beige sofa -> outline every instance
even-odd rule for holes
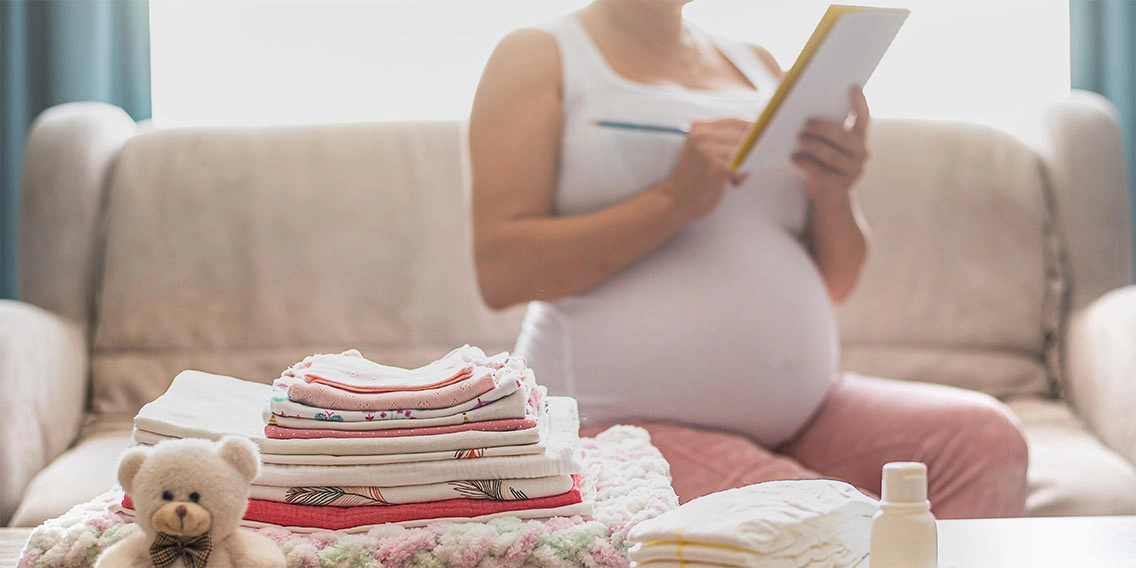
[[[419,364],[465,342],[508,350],[518,328],[521,308],[494,314],[481,304],[473,277],[463,192],[466,177],[458,122],[142,131],[118,108],[100,104],[69,104],[44,112],[31,131],[24,169],[21,285],[23,302],[0,302],[0,387],[6,413],[0,437],[0,522],[33,525],[112,486],[117,455],[129,442],[131,417],[142,404],[162,393],[178,370],[194,368],[267,382],[304,354],[358,347],[366,355],[397,364]],[[871,138],[875,156],[858,191],[872,229],[872,252],[859,290],[839,313],[845,367],[865,373],[980,389],[1007,400],[1021,417],[1031,447],[1030,515],[1136,514],[1136,289],[1130,287],[1131,229],[1124,165],[1112,111],[1101,98],[1078,92],[1040,117],[1046,136],[1033,147],[989,128],[956,123],[877,121]]]

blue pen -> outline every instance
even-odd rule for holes
[[[661,125],[655,124],[637,123],[605,120],[595,121],[596,126],[606,127],[648,131],[669,133],[685,135],[689,133],[689,128],[680,126]]]

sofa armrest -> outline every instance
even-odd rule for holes
[[[119,107],[97,102],[76,102],[53,106],[39,115],[29,130],[22,169],[20,198],[20,299],[87,326],[92,311],[101,247],[98,236],[103,225],[110,181],[120,148],[139,131],[130,116]]]
[[[1077,413],[1106,444],[1132,462],[1136,463],[1136,286],[1128,286],[1108,293],[1074,314],[1070,321],[1066,342],[1066,359],[1069,396]]]
[[[1051,105],[1041,121],[1045,132],[1037,152],[1043,158],[1054,204],[1056,228],[1064,247],[1071,290],[1070,309],[1076,312],[1112,290],[1132,283],[1132,240],[1131,191],[1117,108],[1102,95],[1075,89],[1068,99]]]
[[[78,324],[35,306],[17,301],[0,300],[0,391],[3,395],[4,427],[0,429],[0,527],[6,524],[20,502],[25,487],[38,472],[73,443],[84,418],[88,378],[86,336]]]

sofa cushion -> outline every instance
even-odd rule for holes
[[[266,382],[306,354],[356,348],[385,361],[414,365],[424,363],[463,343],[510,349],[520,323],[518,311],[495,315],[482,305],[475,285],[464,202],[460,126],[456,123],[363,124],[277,128],[165,130],[139,135],[126,143],[117,161],[108,201],[105,250],[93,353],[93,410],[97,415],[132,416],[141,405],[162,393],[177,372],[188,367]]]
[[[1029,516],[1136,515],[1136,467],[1100,442],[1071,411],[1064,402],[1034,396],[1008,400],[1008,405],[1017,413],[1022,423],[1030,454],[1028,480],[1030,492],[1026,502]]]
[[[1060,319],[1053,317],[1060,308],[1060,287],[1047,287],[1047,274],[1057,270],[1055,253],[1046,246],[1048,223],[1046,191],[1037,155],[1016,138],[984,126],[909,121],[879,121],[871,135],[872,157],[857,191],[870,229],[870,250],[857,291],[838,312],[845,368],[868,375],[921,380],[980,390],[996,396],[1049,392],[1045,354],[1048,338]]]
[[[47,520],[64,514],[73,506],[90,500],[115,486],[119,459],[121,455],[132,443],[130,430],[121,430],[85,437],[74,447],[57,458],[46,468],[39,472],[27,487],[23,499],[10,522],[11,526],[25,527],[36,526]]]

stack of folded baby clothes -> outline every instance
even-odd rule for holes
[[[266,415],[266,437],[277,439],[362,438],[413,436],[467,431],[504,432],[535,429],[541,393],[524,361],[504,353],[489,358],[480,349],[466,345],[423,367],[411,370],[383,365],[367,360],[355,349],[336,355],[312,355],[287,370],[274,383],[275,392]]]
[[[425,366],[413,370],[381,365],[353,350],[338,354],[309,356],[287,370],[270,386],[193,371],[182,372],[163,396],[144,407],[135,420],[135,440],[152,444],[169,437],[219,437],[226,434],[246,435],[261,447],[262,473],[253,482],[245,519],[248,526],[280,525],[296,530],[364,530],[376,524],[395,523],[411,526],[437,520],[481,520],[502,516],[537,518],[591,514],[591,504],[584,494],[578,416],[574,399],[547,396],[524,361],[504,353],[490,357],[476,347],[464,346]]]
[[[630,558],[638,568],[758,567],[765,568],[803,568],[807,567],[860,568],[867,566],[871,521],[879,505],[849,484],[831,480],[800,480],[767,482],[719,492],[692,500],[676,509],[637,525],[627,536],[635,545],[630,549]]]

